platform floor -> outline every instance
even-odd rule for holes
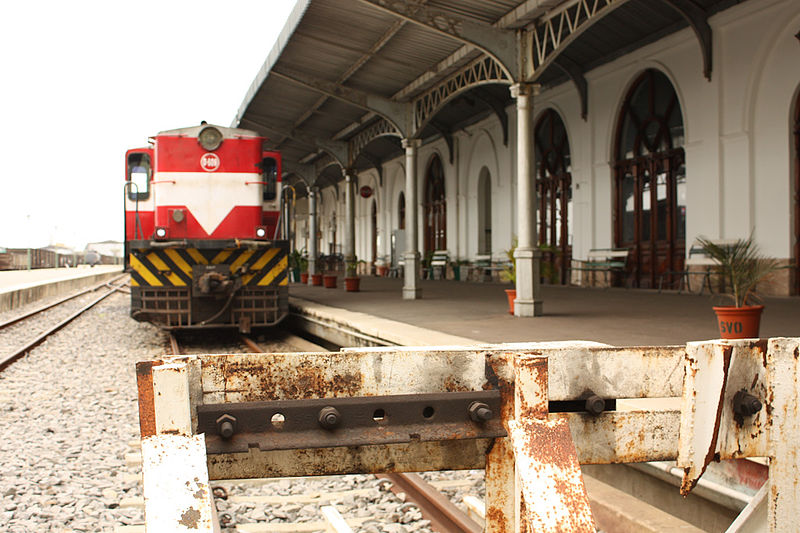
[[[719,337],[712,305],[721,305],[723,300],[716,296],[634,289],[601,289],[555,286],[543,286],[544,317],[520,318],[509,315],[504,289],[512,287],[507,284],[446,281],[421,281],[422,296],[420,300],[403,300],[401,293],[403,279],[362,277],[361,292],[355,293],[345,292],[341,278],[337,289],[291,284],[290,295],[329,306],[360,312],[486,343],[570,340],[590,340],[618,346],[683,344],[689,341],[713,339]],[[761,337],[800,336],[800,298],[768,298],[762,316]]]
[[[63,268],[20,270],[6,270],[0,271],[0,293],[36,285],[45,284],[60,281],[92,276],[103,273],[109,272],[122,271],[122,265],[98,265],[94,267],[81,265],[75,268]]]

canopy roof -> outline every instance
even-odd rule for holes
[[[743,0],[439,0],[404,2],[381,0],[299,0],[279,38],[251,86],[232,125],[253,130],[268,138],[266,148],[280,150],[291,182],[304,181],[322,186],[341,180],[341,167],[380,169],[381,163],[402,153],[401,138],[410,134],[428,141],[440,135],[449,140],[451,133],[494,113],[507,128],[506,108],[513,102],[508,87],[518,78],[551,87],[571,80],[578,89],[585,115],[588,87],[582,74],[691,24],[703,59],[706,77],[711,75],[711,31],[706,18]],[[519,60],[507,61],[507,44],[516,42],[521,28],[534,43],[531,64],[517,72]]]

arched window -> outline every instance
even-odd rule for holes
[[[794,259],[796,267],[794,271],[794,294],[800,295],[800,91],[795,102],[794,123],[794,205]]]
[[[571,167],[569,143],[563,122],[558,114],[551,108],[542,114],[535,127],[535,146],[537,166],[536,188],[539,201],[537,227],[539,238],[539,244],[543,249],[542,266],[542,276],[550,282],[559,283],[567,283],[567,270],[571,260],[572,211]]]
[[[491,180],[488,168],[484,167],[480,171],[478,183],[478,254],[487,255],[492,253],[492,205]]]
[[[444,173],[442,163],[438,155],[434,155],[428,167],[426,175],[425,198],[425,248],[426,252],[446,249],[446,209]]]
[[[616,246],[632,248],[628,263],[629,273],[637,287],[655,287],[661,273],[683,270],[685,250],[686,182],[683,121],[681,109],[673,86],[664,74],[654,69],[647,69],[634,83],[627,95],[618,120],[616,141],[614,226]]]

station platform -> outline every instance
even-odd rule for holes
[[[335,290],[292,283],[290,287],[290,303],[294,308],[330,321],[333,316],[340,315],[335,321],[356,326],[358,330],[398,344],[414,345],[561,341],[574,340],[594,341],[615,346],[658,345],[677,345],[692,341],[714,339],[719,337],[712,305],[726,305],[719,295],[698,295],[654,290],[613,288],[607,289],[543,285],[544,316],[524,318],[509,316],[505,289],[512,288],[510,284],[422,280],[422,298],[418,300],[402,300],[402,278],[361,277],[361,292],[345,292],[341,277]],[[765,298],[760,333],[762,337],[800,336],[800,298]]]
[[[109,279],[121,273],[123,265],[98,265],[94,267],[82,265],[76,268],[64,268],[0,271],[0,312],[10,310],[44,298],[57,296],[99,283],[104,280]]]

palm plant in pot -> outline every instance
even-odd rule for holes
[[[518,242],[518,238],[514,237],[511,248],[505,251],[508,261],[503,267],[503,273],[505,278],[515,286],[516,286],[516,263],[514,255]],[[516,298],[516,288],[512,289],[505,289],[508,300],[509,310],[509,314],[514,314],[514,302]]]
[[[721,338],[727,339],[754,338],[759,336],[760,317],[764,306],[757,303],[761,302],[756,293],[758,283],[781,267],[777,260],[762,255],[753,241],[751,236],[746,239],[739,239],[732,243],[719,244],[702,237],[697,239],[704,252],[718,263],[718,270],[726,290],[725,295],[731,299],[733,306],[714,306],[713,308],[717,316]]]
[[[348,258],[346,262],[345,273],[345,287],[347,292],[358,292],[360,287],[360,279],[358,276],[358,264],[362,261],[358,261],[357,257],[353,256],[352,258]]]

